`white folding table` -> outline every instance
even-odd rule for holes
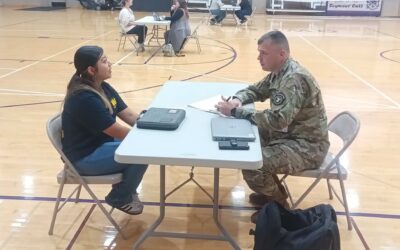
[[[224,10],[228,16],[229,13],[232,14],[232,18],[234,19],[236,24],[240,24],[239,23],[235,15],[235,11],[240,10],[241,8],[240,6],[224,4],[225,5],[221,6],[221,10]]]
[[[147,35],[151,35],[151,36],[148,41],[148,45],[150,45],[150,43],[154,38],[160,47],[163,43],[164,45],[164,39],[161,44],[159,40],[161,38],[163,39],[163,35],[162,33],[160,37],[159,31],[167,31],[170,24],[170,20],[155,21],[153,16],[146,16],[142,18],[134,21],[135,25],[136,25],[152,26],[152,31]],[[160,26],[164,26],[164,29],[160,28]]]
[[[160,165],[160,217],[141,236],[134,244],[134,250],[139,247],[147,237],[163,237],[220,240],[228,241],[234,249],[240,249],[237,243],[229,234],[219,221],[218,213],[219,205],[219,168],[242,169],[259,169],[262,165],[262,157],[257,126],[252,126],[256,137],[256,142],[249,142],[250,150],[219,150],[217,142],[212,140],[210,125],[210,119],[218,115],[189,107],[187,105],[219,94],[227,96],[232,95],[238,90],[248,86],[244,84],[223,83],[189,82],[168,81],[163,86],[150,106],[152,107],[181,108],[186,110],[186,116],[178,129],[173,131],[138,129],[135,125],[116,151],[115,160],[122,163],[128,163]],[[214,181],[213,202],[213,219],[221,234],[219,235],[201,234],[155,231],[165,216],[165,165],[207,167],[214,168]]]

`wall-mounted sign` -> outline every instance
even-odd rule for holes
[[[357,15],[380,16],[382,4],[382,0],[365,0],[361,1],[328,1],[326,8],[328,15],[347,15],[352,16]]]

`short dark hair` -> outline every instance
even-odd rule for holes
[[[269,40],[273,43],[278,45],[283,49],[290,53],[290,49],[288,41],[286,37],[282,32],[277,30],[273,30],[261,36],[258,40],[258,45],[259,45],[268,40]]]

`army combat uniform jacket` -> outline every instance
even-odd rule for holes
[[[328,150],[329,146],[327,123],[327,119],[320,89],[316,81],[308,71],[291,58],[288,58],[279,73],[270,73],[263,79],[257,83],[247,88],[236,93],[235,98],[237,98],[244,104],[270,99],[270,108],[261,111],[245,109],[241,107],[234,109],[233,115],[238,118],[244,118],[249,120],[258,126],[263,147],[280,144],[284,144],[300,155],[306,165],[306,168],[316,168],[321,164]]]

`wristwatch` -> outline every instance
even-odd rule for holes
[[[230,115],[234,117],[235,117],[236,111],[236,107],[232,109],[231,110]]]

